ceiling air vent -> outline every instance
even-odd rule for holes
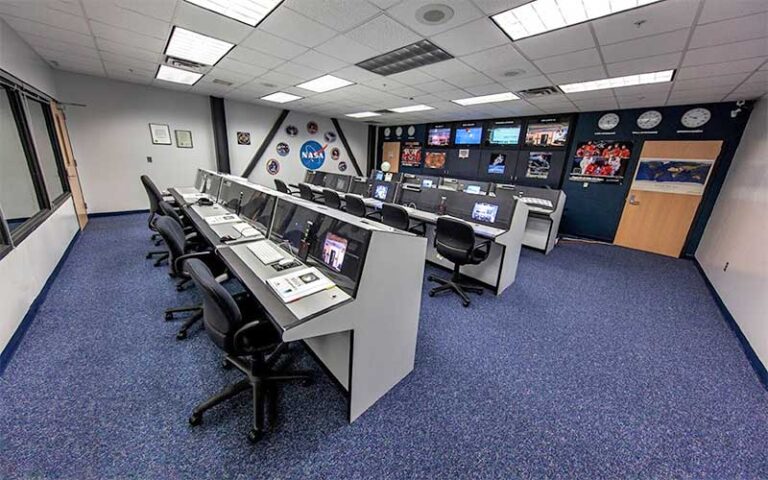
[[[186,70],[191,71],[198,73],[207,73],[210,68],[209,66],[187,60],[181,59],[174,57],[170,56],[166,56],[164,63],[165,65]]]
[[[559,95],[563,93],[555,86],[548,86],[546,87],[541,87],[533,88],[516,92],[519,97],[524,98],[537,98],[549,96],[554,95]]]
[[[402,47],[398,49],[363,61],[357,64],[357,66],[382,76],[386,76],[439,62],[453,58],[453,56],[427,40],[422,40],[415,43]]]

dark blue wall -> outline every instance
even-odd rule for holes
[[[733,119],[730,112],[738,107],[733,103],[695,105],[704,106],[712,112],[712,119],[701,128],[702,133],[677,133],[685,128],[680,123],[680,118],[691,106],[660,107],[652,109],[662,113],[663,120],[652,135],[637,135],[632,133],[642,130],[636,126],[636,118],[649,108],[615,111],[622,119],[615,130],[615,135],[594,135],[601,131],[597,126],[597,121],[605,112],[599,112],[580,114],[577,120],[575,131],[568,151],[567,168],[575,155],[576,145],[580,142],[598,139],[634,142],[632,154],[623,184],[610,184],[588,183],[585,189],[582,182],[570,181],[566,171],[562,186],[567,196],[566,206],[561,224],[560,233],[612,242],[616,233],[636,165],[645,140],[723,140],[723,146],[683,251],[684,256],[693,256],[722,185],[749,116],[751,104]]]

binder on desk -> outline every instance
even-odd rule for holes
[[[326,289],[331,288],[336,285],[316,268],[311,267],[276,277],[267,280],[267,284],[274,290],[284,303],[290,303]]]

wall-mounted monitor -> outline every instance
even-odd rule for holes
[[[461,126],[456,129],[454,144],[459,145],[479,145],[482,140],[482,126],[463,127]]]
[[[496,126],[490,129],[489,128],[488,143],[494,145],[517,145],[519,142],[521,128],[518,124],[517,126]]]
[[[504,175],[507,162],[507,153],[495,152],[491,154],[487,172],[489,174]]]
[[[570,122],[553,119],[552,121],[546,120],[535,121],[528,123],[525,140],[525,145],[531,147],[562,147],[566,145]]]
[[[451,129],[450,127],[438,126],[429,129],[428,134],[428,146],[446,146],[450,145]]]

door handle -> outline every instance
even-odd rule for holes
[[[630,194],[628,201],[629,204],[635,206],[640,205],[640,202],[636,199],[635,194]]]

